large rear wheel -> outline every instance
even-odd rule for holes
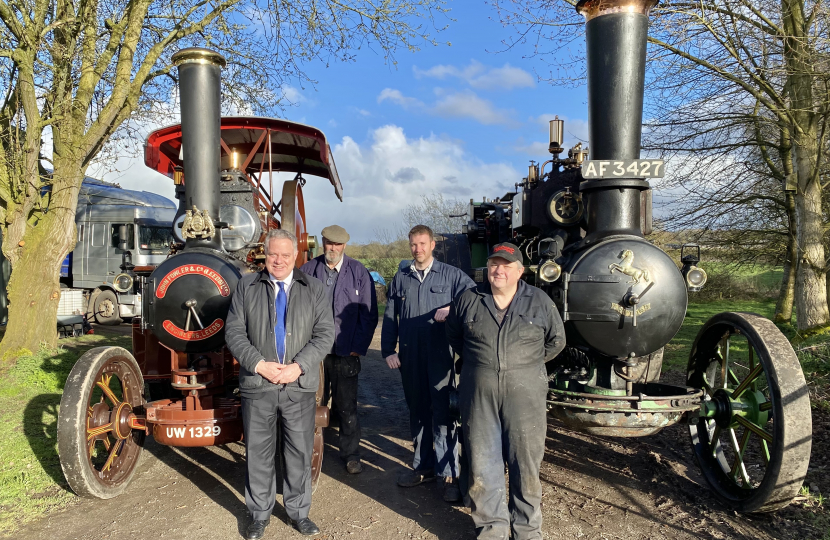
[[[298,256],[296,262],[297,269],[309,260],[308,251],[308,235],[306,227],[306,220],[303,194],[302,189],[303,181],[297,180],[293,180],[284,182],[281,203],[281,229],[290,231],[296,236],[298,243]]]
[[[807,471],[811,450],[812,430],[809,397],[805,379],[798,360],[788,340],[770,320],[751,313],[721,313],[708,320],[695,339],[688,366],[687,385],[705,391],[700,416],[690,427],[693,450],[703,475],[719,499],[741,512],[770,512],[786,506],[799,491]]]
[[[69,485],[77,495],[108,500],[125,490],[135,471],[142,449],[145,433],[135,415],[143,408],[143,378],[136,361],[130,353],[121,347],[100,347],[89,350],[77,361],[67,379],[60,405],[58,428],[58,448],[62,469]]]
[[[329,407],[322,402],[325,394],[326,383],[324,366],[321,362],[320,369],[320,382],[315,397],[316,403],[314,440],[312,458],[312,494],[316,491],[320,483],[320,475],[322,467],[324,449],[323,430],[329,425]]]

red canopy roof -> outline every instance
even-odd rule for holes
[[[236,152],[241,158],[242,163],[237,163],[237,167],[250,175],[269,171],[301,173],[327,178],[334,187],[337,196],[342,202],[342,187],[330,148],[324,134],[314,127],[279,119],[260,117],[222,117],[221,125],[222,162],[229,162],[231,152]],[[175,167],[182,166],[181,151],[181,125],[177,124],[156,130],[149,135],[145,144],[144,161],[147,166],[172,178]],[[268,142],[270,136],[270,152]]]

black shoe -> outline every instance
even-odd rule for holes
[[[448,480],[444,482],[444,486],[443,501],[450,503],[455,503],[460,502],[462,498],[457,479],[448,479]]]
[[[346,469],[349,474],[358,474],[362,472],[363,468],[362,463],[358,460],[351,460],[347,462]]]
[[[292,521],[293,527],[301,534],[305,536],[311,536],[315,535],[320,534],[320,529],[309,518],[305,518],[298,521]]]
[[[246,540],[258,540],[262,538],[264,534],[265,529],[271,520],[269,519],[265,520],[253,520],[248,526],[246,530]]]
[[[398,475],[397,484],[402,487],[413,487],[426,482],[431,482],[435,480],[434,470],[421,470],[423,471],[413,470],[411,471],[407,470]]]

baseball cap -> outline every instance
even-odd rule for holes
[[[488,260],[497,257],[502,258],[510,262],[519,262],[524,265],[521,250],[514,244],[507,242],[503,242],[494,246],[491,254],[489,255]]]

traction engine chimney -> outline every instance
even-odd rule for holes
[[[213,51],[201,48],[186,48],[174,54],[171,61],[178,67],[185,190],[185,210],[191,211],[191,219],[185,219],[182,233],[186,240],[185,249],[200,247],[221,250],[220,231],[214,225],[219,215],[220,153],[220,71],[226,64],[224,57]]]
[[[575,9],[586,18],[586,43],[588,78],[589,128],[592,160],[627,160],[640,158],[648,15],[659,0],[580,0]],[[641,191],[649,188],[649,183],[641,179],[628,178],[608,180],[590,180],[583,183],[580,189],[585,195],[589,240],[613,234],[630,234],[642,236],[641,221]]]

